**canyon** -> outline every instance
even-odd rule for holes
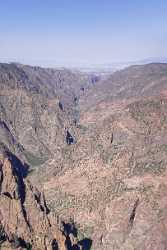
[[[167,147],[167,63],[154,63],[143,65],[134,65],[105,76],[68,69],[55,69],[36,67],[13,63],[9,64],[0,63],[0,150],[1,154],[0,163],[0,244],[2,249],[44,249],[122,250],[166,250],[167,244]]]

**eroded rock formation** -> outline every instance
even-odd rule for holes
[[[38,249],[42,250],[43,249],[48,250],[57,249],[64,250],[69,249],[73,249],[73,244],[77,246],[77,240],[69,243],[70,237],[62,230],[60,228],[55,217],[49,211],[46,204],[44,194],[40,192],[34,187],[31,184],[28,180],[24,180],[13,164],[11,159],[9,155],[4,153],[0,155],[0,230],[1,233],[0,238],[0,243],[4,248],[11,249]],[[68,247],[70,244],[70,248]]]

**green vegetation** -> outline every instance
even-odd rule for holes
[[[83,135],[88,131],[88,127],[85,126],[81,124],[79,124],[78,123],[77,128],[80,129],[80,133]]]
[[[136,175],[142,175],[146,173],[151,173],[159,175],[163,173],[164,172],[166,168],[165,169],[165,165],[163,161],[151,161],[153,162],[140,163],[136,163],[136,164],[133,170],[133,174]]]
[[[85,238],[91,238],[94,230],[95,229],[91,226],[85,225],[81,227],[81,226],[80,224],[76,224],[77,230],[78,228],[78,232],[77,236],[79,241]]]
[[[160,150],[161,151],[167,152],[167,145],[165,144],[162,145],[161,144],[159,148]]]
[[[71,147],[65,146],[67,147],[62,148],[62,155],[63,159],[68,160],[72,158],[72,147]]]
[[[24,154],[29,164],[33,166],[38,166],[43,164],[48,160],[47,156],[40,157],[36,156],[30,152],[28,151],[24,151]]]

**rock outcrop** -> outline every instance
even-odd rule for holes
[[[31,184],[28,180],[23,179],[21,175],[15,167],[9,155],[0,154],[0,235],[0,243],[3,249],[19,249],[32,249],[36,250],[38,249],[43,250],[61,249],[59,250],[74,249],[73,245],[77,246],[77,242],[75,236],[75,241],[70,242],[71,235],[67,235],[64,230],[64,228],[60,228],[58,221],[55,216],[50,213],[47,207],[45,200],[44,194],[40,192],[34,187]]]

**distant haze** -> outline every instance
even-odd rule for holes
[[[163,0],[156,1],[152,0],[148,1],[140,0],[115,1],[109,0],[65,0],[58,1],[56,0],[46,0],[48,1],[34,0],[25,1],[17,0],[7,0],[0,3],[0,61],[4,62],[15,61],[28,64],[52,67],[58,66],[75,67],[89,67],[97,65],[105,65],[114,63],[140,61],[146,58],[166,58],[167,52],[167,14],[167,1]]]

